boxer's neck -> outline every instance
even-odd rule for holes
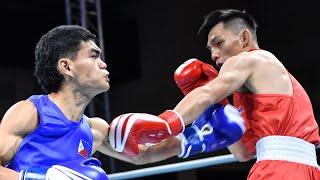
[[[81,118],[83,114],[86,107],[90,101],[89,99],[83,96],[74,94],[72,93],[67,93],[59,92],[57,93],[51,93],[48,95],[50,100],[56,104],[58,108],[62,111],[67,118],[72,121],[79,121]]]

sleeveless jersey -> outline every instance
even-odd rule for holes
[[[37,109],[39,121],[39,124],[37,128],[26,136],[21,143],[14,157],[10,163],[5,166],[16,171],[20,171],[29,167],[47,167],[67,161],[83,158],[83,159],[91,157],[93,142],[93,136],[85,115],[82,116],[79,122],[74,122],[66,118],[62,111],[49,99],[47,95],[35,95],[27,99],[33,102]]]
[[[234,105],[241,110],[245,120],[245,124],[247,129],[241,140],[250,152],[255,152],[256,142],[263,137],[271,135],[291,136],[299,138],[316,145],[319,144],[319,129],[313,113],[312,105],[306,92],[296,79],[289,73],[293,90],[293,96],[277,94],[254,94],[234,93]]]

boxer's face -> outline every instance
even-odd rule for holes
[[[78,52],[77,56],[70,65],[70,70],[73,75],[72,81],[77,85],[80,91],[86,91],[91,94],[96,94],[107,91],[110,87],[109,82],[109,73],[106,69],[107,65],[101,60],[101,51],[99,47],[92,41],[91,41],[81,43],[81,48]]]
[[[208,35],[207,47],[211,52],[211,57],[213,61],[214,61],[218,68],[220,68],[226,60],[230,57],[238,54],[242,52],[242,48],[240,40],[239,35],[225,28],[224,27],[223,23],[219,23],[211,29]]]

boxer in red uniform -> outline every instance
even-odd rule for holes
[[[227,148],[241,161],[247,161],[257,155],[257,161],[249,173],[248,179],[252,180],[263,179],[277,180],[292,179],[320,179],[320,170],[317,162],[315,148],[319,143],[319,129],[313,113],[312,105],[306,92],[296,79],[291,75],[280,61],[270,52],[259,48],[257,40],[255,20],[247,12],[230,9],[214,11],[207,15],[203,24],[198,31],[207,35],[207,46],[211,53],[212,60],[220,69],[218,77],[206,84],[193,90],[181,100],[174,110],[179,113],[186,124],[195,119],[204,110],[213,104],[222,100],[230,95],[234,94],[234,105],[242,111],[246,126],[246,131],[241,139]]]
[[[212,60],[220,70],[218,76],[212,79],[205,69],[202,61],[192,61],[197,64],[193,70],[203,72],[201,78],[208,81],[198,81],[194,84],[189,83],[199,77],[190,72],[190,77],[183,80],[178,84],[186,96],[181,100],[173,110],[186,125],[190,124],[198,118],[209,107],[221,101],[230,95],[234,94],[234,104],[242,113],[245,119],[246,131],[240,140],[228,146],[231,153],[241,161],[247,161],[257,155],[257,162],[250,172],[248,179],[252,180],[263,179],[277,180],[292,179],[320,179],[320,170],[317,162],[315,148],[320,142],[318,125],[315,120],[311,103],[306,92],[296,79],[291,75],[280,61],[270,52],[260,49],[258,45],[256,31],[257,26],[253,17],[245,12],[231,9],[213,11],[207,15],[203,24],[198,31],[207,35],[207,46],[211,53]],[[161,152],[155,147],[166,146],[168,150],[161,158],[165,157],[170,153],[177,150],[175,141],[169,138],[155,146],[148,148],[147,152]],[[191,62],[190,60],[179,67],[177,72]],[[152,156],[154,161],[158,161],[159,156]],[[227,134],[231,137],[233,132]],[[186,81],[187,86],[182,85]]]

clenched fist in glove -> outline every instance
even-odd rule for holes
[[[218,71],[211,65],[194,58],[193,58],[186,61],[181,65],[177,68],[174,74],[174,79],[177,85],[184,95],[186,95],[194,89],[198,87],[202,86],[206,84],[210,81],[214,79],[218,76]],[[229,103],[228,102],[227,99],[223,99],[220,103],[225,105]]]
[[[178,156],[184,158],[203,152],[210,152],[224,148],[230,145],[241,138],[245,130],[244,121],[239,112],[233,106],[229,104],[227,99],[225,99],[220,102],[211,106],[181,134],[179,136],[181,140],[181,151]],[[174,74],[174,79],[177,85],[184,95],[186,95],[194,89],[206,84],[217,77],[218,77],[218,71],[211,65],[194,58],[193,58],[186,61],[178,67]]]
[[[225,148],[230,145],[239,140],[242,136],[245,131],[244,121],[240,113],[236,108],[231,105],[221,106],[216,104],[207,109],[190,127],[187,127],[183,133],[179,135],[181,142],[181,151],[178,155],[178,157],[186,158],[190,156],[204,152],[211,152]]]
[[[184,123],[181,117],[178,113],[171,110],[168,110],[158,116],[153,115],[144,113],[130,113],[121,115],[115,118],[110,124],[109,141],[113,149],[127,156],[137,156],[139,153],[138,144],[157,143],[171,136],[175,136],[184,131]]]

